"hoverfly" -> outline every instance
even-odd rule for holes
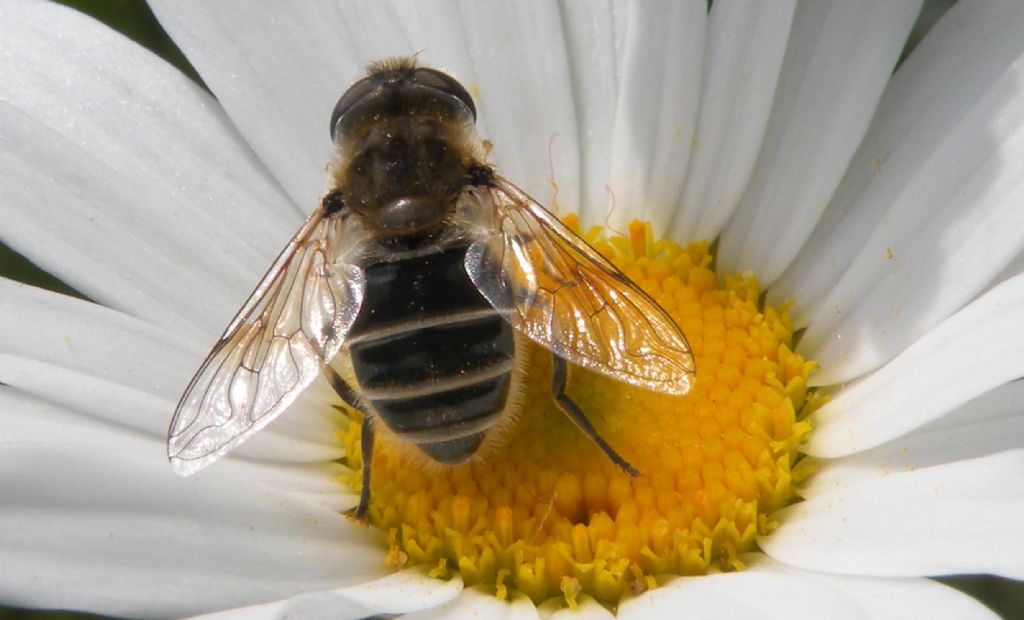
[[[553,397],[560,408],[619,467],[634,476],[638,472],[604,440],[565,391],[568,362],[634,385],[669,394],[687,393],[695,373],[693,354],[682,332],[662,308],[615,267],[544,208],[483,161],[483,143],[475,133],[476,108],[470,95],[458,81],[438,70],[416,66],[409,58],[378,62],[338,100],[329,124],[338,152],[330,170],[333,187],[281,253],[196,372],[177,405],[168,436],[168,454],[175,471],[186,476],[210,464],[274,420],[322,373],[345,403],[362,412],[363,490],[355,516],[364,518],[369,505],[374,428],[380,424],[439,464],[454,466],[474,457],[499,422],[512,416],[520,405],[517,388],[523,377],[522,349],[527,338],[553,353]],[[347,372],[336,371],[337,361],[347,361]]]

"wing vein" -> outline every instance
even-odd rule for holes
[[[188,476],[222,456],[225,452],[241,443],[289,407],[339,349],[359,309],[364,285],[361,270],[352,261],[367,235],[357,222],[347,218],[345,235],[332,234],[343,214],[334,210],[329,215],[323,204],[310,216],[274,262],[193,377],[178,404],[168,435],[168,455],[177,472]],[[324,290],[332,301],[325,306]]]

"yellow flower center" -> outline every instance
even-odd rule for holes
[[[816,365],[791,351],[793,328],[785,309],[759,307],[759,289],[753,277],[728,278],[719,288],[707,242],[683,247],[666,240],[653,241],[649,226],[633,222],[627,236],[608,236],[597,226],[583,236],[659,302],[679,324],[694,350],[697,372],[694,388],[683,398],[643,390],[575,368],[567,390],[604,438],[642,474],[634,479],[620,470],[554,405],[551,393],[551,354],[531,345],[524,408],[497,449],[461,467],[424,471],[409,451],[378,437],[374,455],[370,522],[389,534],[388,562],[397,567],[428,565],[439,578],[458,573],[467,585],[479,584],[504,599],[519,591],[538,603],[562,595],[571,607],[582,592],[612,607],[626,594],[656,587],[655,576],[704,574],[713,567],[729,571],[742,568],[737,555],[756,547],[756,537],[772,529],[771,513],[795,500],[794,483],[800,476],[798,446],[811,429],[804,417],[817,403],[805,380]],[[342,435],[354,473],[345,482],[359,489],[359,423],[350,423]],[[578,231],[579,221],[570,215],[566,223]]]

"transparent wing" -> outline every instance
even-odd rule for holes
[[[634,385],[669,394],[684,394],[689,390],[695,370],[693,354],[685,337],[669,315],[632,281],[537,202],[503,178],[496,177],[493,187],[476,187],[466,191],[458,208],[468,227],[480,235],[467,254],[466,269],[474,283],[491,304],[506,315],[515,328],[567,361]]]
[[[179,402],[168,434],[168,456],[176,472],[187,476],[213,462],[258,431],[287,408],[316,377],[322,365],[334,358],[359,310],[364,290],[363,274],[348,258],[358,245],[358,224],[343,221],[345,214],[329,214],[322,204],[308,219],[279,256],[223,334],[189,384]]]

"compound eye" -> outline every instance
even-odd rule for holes
[[[352,85],[339,99],[331,116],[330,123],[330,129],[332,140],[336,142],[338,129],[342,117],[356,104],[362,99],[373,91],[376,86],[369,78],[363,78]]]
[[[460,82],[443,72],[429,68],[417,68],[415,71],[415,81],[421,84],[438,90],[457,98],[469,111],[472,115],[474,122],[477,117],[474,101],[468,92]]]

